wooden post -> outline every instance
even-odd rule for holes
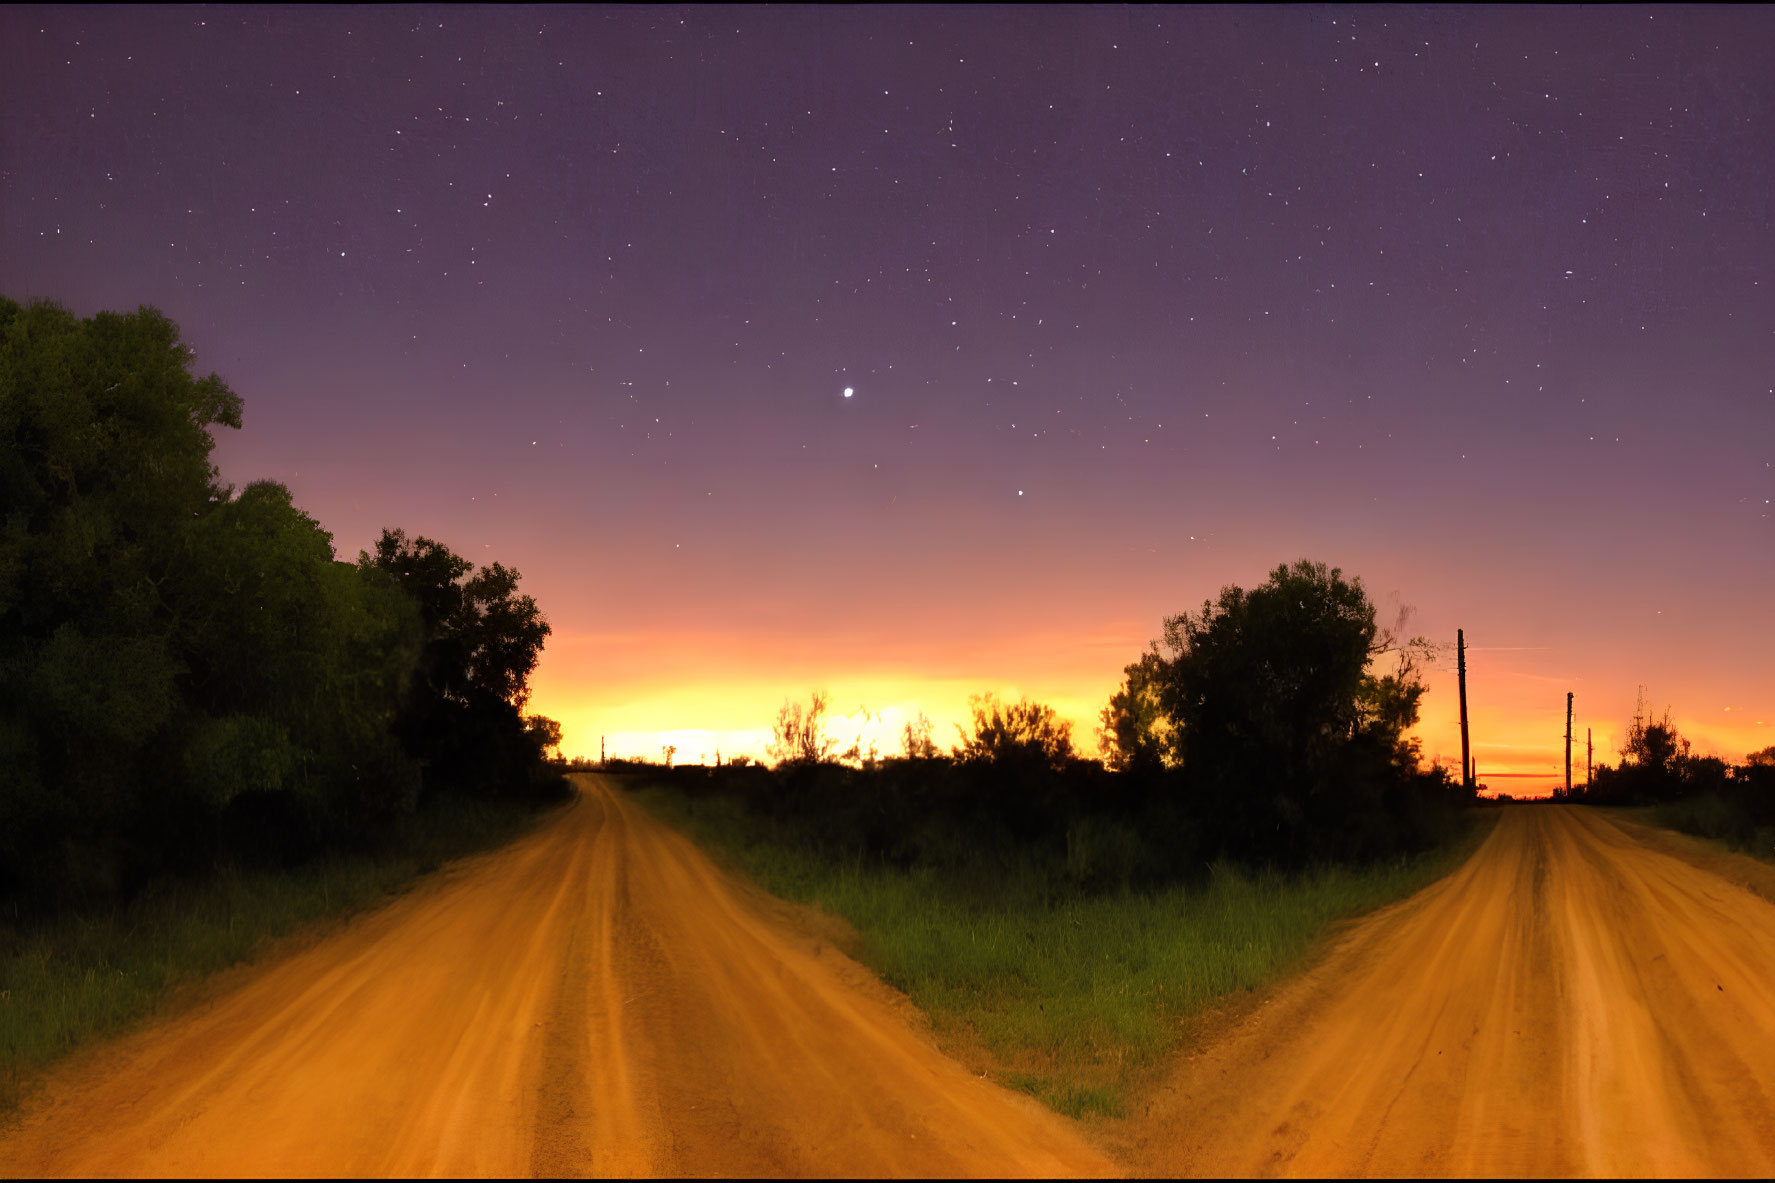
[[[1463,778],[1463,788],[1470,792],[1475,788],[1475,773],[1470,760],[1468,713],[1467,705],[1464,631],[1457,628],[1457,661]]]
[[[1567,714],[1565,740],[1565,794],[1568,798],[1571,793],[1571,751],[1572,729],[1573,693],[1568,691],[1567,700]]]
[[[600,764],[602,765],[605,761],[605,737],[601,734],[600,741]]]

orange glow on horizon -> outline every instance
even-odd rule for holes
[[[932,739],[943,752],[958,743],[957,727],[969,723],[968,697],[989,690],[1010,701],[1025,696],[1047,703],[1073,725],[1073,744],[1082,755],[1097,756],[1098,713],[1114,688],[1106,682],[1100,699],[1059,685],[1045,690],[1028,684],[948,679],[920,680],[889,676],[867,676],[798,684],[780,680],[706,687],[663,688],[646,695],[614,700],[578,686],[537,694],[530,708],[563,723],[563,755],[597,758],[601,736],[608,756],[661,761],[664,745],[676,745],[674,763],[713,763],[718,750],[724,760],[736,755],[767,761],[772,724],[785,698],[806,703],[814,689],[830,695],[826,729],[841,751],[858,741],[865,752],[873,741],[880,757],[901,754],[903,729],[921,711],[932,721]]]
[[[676,745],[675,763],[713,762],[716,754],[766,760],[771,724],[785,698],[804,702],[816,688],[831,695],[827,729],[841,751],[857,740],[886,757],[900,752],[902,728],[921,710],[930,718],[940,751],[955,746],[958,725],[967,725],[969,696],[990,690],[1009,700],[1026,696],[1048,704],[1073,725],[1073,742],[1080,755],[1098,756],[1098,714],[1121,681],[1122,669],[1146,643],[1133,624],[1069,638],[1048,636],[1033,644],[982,643],[969,652],[930,654],[931,673],[917,670],[910,653],[893,662],[822,662],[818,643],[794,652],[768,652],[766,643],[736,636],[586,635],[553,638],[537,673],[530,709],[563,723],[563,755],[596,759],[602,735],[608,756],[662,760],[662,746]],[[1592,688],[1597,679],[1569,679],[1547,670],[1554,660],[1539,653],[1494,654],[1478,648],[1469,654],[1469,690],[1472,748],[1481,781],[1493,795],[1542,796],[1564,783],[1564,694],[1575,691],[1573,784],[1584,783],[1585,727],[1590,727],[1596,763],[1615,764],[1634,706],[1637,684]],[[1698,755],[1717,755],[1731,763],[1775,742],[1775,701],[1753,708],[1749,694],[1711,711],[1672,708],[1672,721]],[[1451,652],[1444,668],[1430,670],[1418,728],[1424,759],[1459,768],[1458,704]],[[1662,718],[1665,700],[1653,693],[1654,714]]]

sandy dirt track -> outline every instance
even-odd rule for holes
[[[936,1051],[908,1005],[848,959],[728,880],[693,845],[588,777],[577,801],[536,835],[468,863],[302,952],[248,974],[242,984],[175,1020],[79,1058],[53,1077],[21,1123],[0,1130],[0,1175],[614,1175],[669,1174],[861,1175],[1106,1174],[1116,1169],[1059,1117],[974,1075]]]
[[[1508,806],[1479,852],[1453,876],[1355,926],[1319,964],[1178,1065],[1150,1104],[1109,1139],[1141,1174],[1250,1175],[1775,1175],[1775,904],[1641,842],[1597,812],[1576,806]]]

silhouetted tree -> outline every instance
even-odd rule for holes
[[[1004,765],[1025,768],[1045,766],[1059,770],[1073,757],[1070,722],[1059,719],[1051,707],[1025,698],[1013,704],[1002,703],[993,692],[969,697],[973,728],[971,735],[957,726],[960,742],[954,753],[962,762]]]
[[[532,596],[518,594],[519,573],[498,563],[478,569],[437,541],[395,529],[382,532],[374,554],[361,551],[358,566],[368,576],[381,575],[418,605],[424,637],[416,676],[396,728],[408,750],[423,765],[427,790],[452,789],[518,796],[559,791],[559,777],[542,767],[539,750],[527,736],[521,711],[529,696],[528,680],[551,629]]]
[[[1667,709],[1661,721],[1641,712],[1630,721],[1618,766],[1598,765],[1582,800],[1593,803],[1660,803],[1698,796],[1734,797],[1737,774],[1718,758],[1693,756],[1691,742],[1677,731]]]
[[[1731,795],[1740,805],[1752,826],[1775,826],[1775,747],[1748,754],[1745,764],[1731,771]]]
[[[541,715],[530,715],[524,717],[525,732],[543,758],[548,759],[556,757],[562,737],[562,728],[559,722]]]
[[[1686,753],[1686,745],[1671,722],[1667,712],[1663,722],[1643,721],[1636,719],[1631,726],[1622,753],[1624,759],[1640,767],[1649,774],[1662,775],[1673,773],[1677,758]]]
[[[799,702],[785,700],[773,728],[773,737],[768,746],[770,757],[781,763],[810,765],[824,763],[830,760],[838,742],[827,734],[825,720],[829,705],[829,694],[816,690],[810,697],[810,702],[805,711]]]
[[[921,709],[913,719],[906,723],[903,732],[902,741],[903,755],[909,759],[931,759],[937,757],[939,753],[933,738],[933,725]]]
[[[1404,733],[1416,720],[1423,691],[1416,664],[1428,647],[1420,638],[1405,642],[1376,628],[1375,611],[1358,579],[1345,579],[1340,569],[1304,560],[1274,569],[1266,583],[1249,591],[1230,585],[1197,613],[1174,616],[1164,621],[1163,650],[1152,674],[1160,680],[1159,705],[1171,723],[1170,757],[1182,765],[1212,824],[1237,852],[1288,858],[1351,854],[1390,847],[1400,811],[1387,805],[1416,772],[1416,753]],[[1393,671],[1375,675],[1371,664],[1390,653],[1396,657]]]
[[[1174,749],[1170,723],[1164,712],[1161,694],[1165,673],[1164,659],[1154,650],[1125,667],[1123,684],[1102,711],[1099,738],[1106,765],[1114,771],[1150,772],[1164,765]]]
[[[80,320],[53,304],[20,305],[0,298],[0,894],[48,903],[115,898],[160,871],[201,871],[218,858],[287,862],[328,846],[372,840],[416,806],[420,769],[395,732],[416,723],[421,757],[498,752],[462,773],[535,788],[549,781],[542,757],[559,729],[526,729],[518,714],[547,626],[512,572],[496,564],[477,573],[438,544],[386,536],[375,561],[337,562],[330,536],[273,481],[223,487],[210,461],[216,426],[240,427],[242,402],[214,375],[197,378],[174,325],[152,308]]]
[[[1369,661],[1358,690],[1357,732],[1367,734],[1373,742],[1390,750],[1397,767],[1408,772],[1417,768],[1421,758],[1420,746],[1408,731],[1418,723],[1422,698],[1427,689],[1420,679],[1424,666],[1436,658],[1440,647],[1421,636],[1405,636],[1412,610],[1402,607],[1393,626],[1379,630],[1369,649]],[[1377,668],[1391,659],[1392,669],[1377,673]]]

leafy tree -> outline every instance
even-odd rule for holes
[[[543,759],[559,727],[519,716],[547,626],[514,572],[495,564],[478,572],[436,543],[384,536],[376,561],[336,562],[330,536],[273,481],[224,488],[211,462],[214,428],[241,426],[241,402],[217,376],[197,377],[174,324],[152,309],[78,319],[52,303],[23,306],[0,298],[0,892],[47,902],[117,897],[160,870],[201,870],[218,858],[291,859],[332,844],[370,840],[416,806],[422,757],[439,779],[538,790],[551,782]]]
[[[531,715],[524,718],[525,732],[544,759],[550,759],[556,755],[563,736],[561,724],[555,720],[539,715]]]
[[[1660,723],[1636,717],[1630,725],[1622,753],[1624,760],[1638,766],[1648,774],[1663,775],[1673,773],[1677,759],[1687,754],[1688,744],[1678,733],[1667,712]]]
[[[1374,612],[1358,580],[1344,581],[1341,571],[1304,561],[1272,571],[1269,582],[1249,592],[1232,585],[1223,589],[1218,601],[1205,602],[1199,614],[1174,616],[1164,620],[1164,642],[1172,654],[1164,695],[1166,710],[1176,724],[1177,755],[1186,759],[1193,747],[1218,757],[1222,753],[1299,765],[1310,764],[1317,754],[1352,733],[1359,717],[1362,682],[1376,635]]]
[[[1748,754],[1746,763],[1731,771],[1732,797],[1741,804],[1747,816],[1755,826],[1775,825],[1775,747]]]
[[[527,734],[521,711],[529,696],[528,681],[551,629],[532,596],[518,594],[519,573],[497,563],[478,569],[437,541],[384,529],[373,554],[361,551],[357,568],[369,580],[383,579],[412,599],[419,609],[422,642],[416,678],[395,728],[407,751],[423,765],[426,791],[453,789],[501,794],[558,792],[559,776],[542,768],[541,751]]]
[[[1584,799],[1591,802],[1644,803],[1673,801],[1691,792],[1685,776],[1690,746],[1673,725],[1667,711],[1662,720],[1655,720],[1642,711],[1630,721],[1618,766],[1601,765],[1594,772]]]
[[[359,566],[381,571],[418,604],[426,640],[421,672],[438,697],[459,704],[498,701],[520,710],[529,697],[528,681],[551,629],[532,596],[518,594],[519,573],[496,562],[476,571],[472,563],[438,542],[422,536],[409,540],[403,530],[383,530],[374,555],[360,553]]]
[[[420,649],[419,615],[414,604],[385,580],[334,558],[330,535],[292,503],[288,489],[271,482],[256,482],[214,507],[194,528],[187,562],[170,585],[178,605],[178,632],[188,668],[186,687],[203,756],[190,770],[214,800],[225,801],[235,792],[290,792],[343,827],[386,826],[414,807],[419,774],[392,742],[392,728]]]
[[[1726,792],[1731,776],[1731,769],[1722,759],[1712,756],[1695,756],[1686,752],[1675,761],[1675,771],[1682,781],[1684,795],[1693,795],[1706,793],[1719,794]]]
[[[1116,771],[1149,772],[1164,765],[1174,749],[1170,723],[1164,712],[1161,693],[1165,675],[1165,660],[1154,650],[1125,667],[1123,684],[1102,711],[1099,738],[1107,766]]]
[[[1025,698],[1013,704],[1004,704],[993,693],[970,696],[973,731],[971,735],[957,726],[960,742],[955,754],[962,761],[968,763],[1005,765],[1028,768],[1047,767],[1058,770],[1073,758],[1070,723],[1060,719],[1051,707]]]
[[[1416,754],[1404,731],[1415,723],[1423,689],[1415,665],[1428,646],[1377,629],[1375,611],[1360,582],[1325,564],[1304,560],[1275,568],[1266,583],[1249,591],[1230,585],[1198,612],[1167,618],[1158,668],[1160,707],[1172,725],[1169,756],[1183,766],[1228,843],[1240,853],[1298,859],[1321,853],[1353,853],[1389,845],[1386,798],[1416,767]],[[1398,656],[1393,672],[1376,676],[1370,663],[1390,651]]]
[[[176,766],[183,663],[167,584],[183,560],[192,526],[223,496],[211,459],[213,426],[240,427],[241,402],[217,376],[196,377],[175,325],[152,309],[80,319],[50,302],[25,306],[0,298],[0,888],[57,881],[77,895],[112,890],[150,855],[139,850],[152,836],[156,798]]]
[[[1405,628],[1412,610],[1402,609],[1393,627],[1379,630],[1375,641],[1370,645],[1369,662],[1358,692],[1357,731],[1389,751],[1401,771],[1416,770],[1421,758],[1420,744],[1408,732],[1419,721],[1421,702],[1427,688],[1420,679],[1423,668],[1437,657],[1441,648],[1420,635],[1405,639]],[[1390,655],[1393,666],[1391,672],[1377,673],[1376,668]]]

